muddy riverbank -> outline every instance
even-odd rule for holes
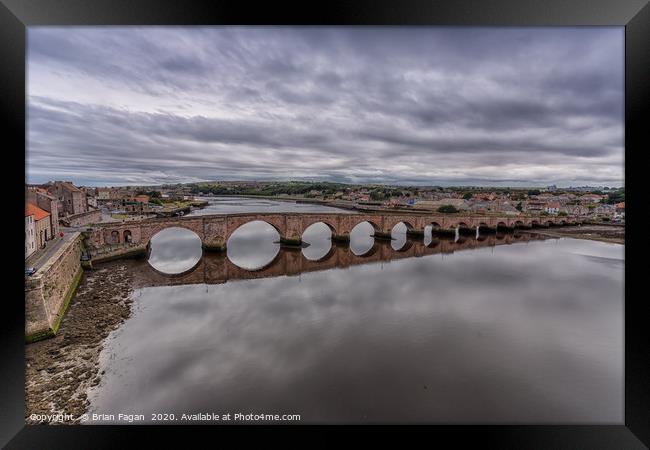
[[[621,226],[595,225],[583,225],[579,226],[573,226],[557,228],[541,229],[536,229],[530,231],[552,237],[566,237],[622,244],[625,244],[625,227]]]
[[[27,424],[46,423],[46,421],[32,415],[68,414],[61,423],[78,423],[85,412],[88,404],[86,392],[90,387],[98,384],[100,379],[98,362],[104,339],[126,319],[131,313],[132,274],[128,267],[136,262],[129,260],[121,260],[103,264],[95,270],[85,272],[68,311],[63,319],[57,335],[53,338],[26,345],[25,355],[26,359],[26,420]]]

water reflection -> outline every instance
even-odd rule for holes
[[[442,260],[434,255],[347,266],[343,269],[303,272],[300,277],[277,276],[231,283],[146,287],[135,291],[137,311],[106,343],[99,365],[105,372],[101,384],[90,392],[91,412],[112,413],[148,413],[249,412],[302,414],[302,423],[623,423],[623,246],[570,239],[529,241],[511,236],[488,236],[497,247],[466,237],[467,249]],[[300,252],[286,252],[284,262],[272,265],[288,273],[292,260],[306,261]],[[404,255],[385,243],[377,245],[394,255]],[[441,237],[437,246],[459,246]]]
[[[205,254],[191,271],[172,277],[153,271],[145,262],[131,261],[137,287],[133,295],[135,312],[106,342],[100,357],[101,383],[89,391],[90,413],[143,413],[148,421],[151,413],[245,412],[302,414],[302,423],[623,423],[623,245],[569,239],[539,240],[525,233],[467,236],[432,236],[429,225],[422,240],[406,238],[403,248],[372,238],[373,228],[368,222],[353,229],[349,246],[331,245],[328,229],[316,225],[302,238],[311,245],[300,252],[279,249],[277,232],[269,225],[251,223],[252,229],[242,227],[228,243],[228,254]],[[284,208],[275,202],[228,199],[235,204],[220,212],[245,212],[237,209]],[[169,240],[166,246],[152,243],[159,262],[184,253]]]
[[[303,233],[302,240],[309,245],[302,249],[303,255],[310,260],[319,260],[327,256],[332,248],[331,238],[332,234],[331,229],[326,224],[322,223],[316,223],[308,227]]]
[[[407,228],[404,223],[397,223],[393,228],[391,232],[391,245],[393,249],[398,250],[402,249],[407,243],[407,234],[406,236]]]
[[[227,253],[229,260],[239,267],[251,270],[257,270],[271,263],[277,255],[280,249],[280,235],[276,229],[271,225],[262,221],[253,221],[243,225],[233,232],[227,243]]]
[[[258,212],[302,212],[306,213],[315,212],[355,213],[353,211],[317,204],[301,203],[297,203],[293,201],[280,201],[268,199],[256,198],[228,197],[206,197],[198,199],[209,201],[209,205],[205,208],[193,210],[189,215],[224,214],[228,214]]]
[[[473,250],[500,245],[507,245],[549,239],[540,235],[528,234],[517,238],[511,234],[503,240],[497,241],[493,235],[481,241],[469,239],[459,242],[448,236],[437,237],[426,245],[417,239],[409,239],[405,246],[397,250],[393,248],[390,241],[378,240],[369,251],[361,255],[355,255],[346,244],[338,243],[331,246],[325,255],[317,259],[308,257],[291,249],[281,248],[271,262],[256,270],[249,270],[236,265],[223,253],[206,253],[198,264],[191,270],[179,275],[169,277],[157,272],[142,270],[136,271],[136,287],[164,285],[175,285],[203,283],[208,284],[221,284],[231,280],[239,280],[283,276],[292,276],[307,272],[333,269],[382,262],[388,262],[415,257],[421,257],[437,254],[451,254],[461,251]]]
[[[433,239],[432,231],[433,229],[432,225],[426,225],[424,229],[424,237],[423,242],[424,240],[424,245],[429,245],[432,243]]]
[[[187,271],[196,265],[202,257],[201,239],[193,232],[184,228],[173,227],[161,231],[151,238],[150,245],[150,251],[148,260],[149,264],[157,270],[164,273],[171,274],[178,274]]]
[[[374,232],[373,226],[368,222],[361,222],[352,229],[350,233],[350,250],[356,255],[363,255],[370,252],[373,247],[375,240],[373,236]]]

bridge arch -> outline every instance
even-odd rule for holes
[[[403,244],[402,243],[399,247],[395,248],[391,242],[391,248],[395,251],[400,253],[405,252],[412,248],[414,244],[412,240],[406,239]]]
[[[267,225],[274,229],[277,233],[280,238],[283,234],[281,228],[276,224],[272,222],[274,221],[269,221],[261,219],[253,219],[255,220],[244,221],[237,224],[234,228],[227,230],[229,231],[226,237],[227,242],[236,232],[241,231],[245,227],[253,226],[262,224]]]
[[[368,258],[374,255],[380,250],[380,246],[377,242],[373,242],[371,246],[368,248],[359,252],[355,251],[351,246],[350,251],[351,251],[353,256],[357,258]]]
[[[329,230],[332,236],[336,235],[337,233],[336,227],[327,221],[323,220],[315,220],[308,222],[308,225],[303,224],[303,228],[300,236],[304,236],[307,231],[311,229],[315,226],[321,224],[326,226]]]
[[[361,219],[357,221],[353,221],[351,224],[350,230],[351,232],[361,224],[366,223],[370,224],[374,230],[374,231],[381,232],[381,226],[379,226],[377,222],[372,220],[373,219],[365,218],[361,218]]]
[[[203,257],[203,253],[201,237],[193,230],[182,227],[171,226],[160,229],[148,239],[146,247],[147,261],[154,269],[163,274],[170,275],[188,274],[192,272],[192,268],[196,266]],[[123,232],[125,239],[130,235],[130,230],[124,230]]]
[[[151,264],[148,264],[149,269],[155,273],[165,278],[172,279],[177,279],[190,276],[196,272],[198,268],[204,266],[204,261],[202,256],[193,266],[186,270],[176,273],[168,273],[160,270],[155,267]]]
[[[392,228],[393,231],[398,225],[403,224],[406,228],[408,230],[413,230],[414,228],[414,226],[410,221],[406,220],[400,220],[400,221],[394,224]]]
[[[317,257],[312,257],[308,256],[308,255],[305,248],[302,249],[302,254],[304,258],[310,262],[316,263],[323,262],[328,260],[336,253],[337,249],[338,248],[334,245],[330,245],[328,251],[324,253],[324,254]]]
[[[277,225],[269,221],[256,219],[254,220],[240,220],[233,229],[228,233],[226,243],[226,254],[229,261],[235,266],[241,269],[249,271],[257,271],[263,269],[273,262],[280,252],[280,243],[283,236],[281,230]]]
[[[317,262],[327,259],[331,253],[333,253],[335,249],[333,237],[335,236],[335,230],[331,225],[325,222],[315,222],[305,228],[301,236],[301,240],[303,243],[302,253],[305,258],[310,261]]]
[[[431,242],[424,244],[425,247],[431,249],[433,249],[438,247],[441,245],[441,241],[438,239],[437,238],[435,239],[432,238]]]
[[[248,266],[241,265],[232,260],[230,256],[227,257],[229,263],[237,269],[241,270],[241,271],[253,273],[254,272],[261,272],[266,270],[272,267],[279,262],[282,256],[282,252],[278,249],[278,250],[272,259],[258,266],[246,267]]]
[[[324,217],[317,217],[309,216],[301,218],[301,236],[309,228],[315,224],[320,223],[325,224],[331,231],[333,236],[339,233],[338,224],[340,220],[330,216],[324,215]]]

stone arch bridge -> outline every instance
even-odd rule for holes
[[[255,221],[263,221],[274,227],[280,236],[280,243],[285,246],[301,246],[303,232],[311,225],[322,222],[330,228],[333,241],[348,241],[352,228],[363,222],[368,222],[374,229],[374,237],[380,239],[390,239],[392,229],[399,223],[406,225],[407,233],[414,235],[423,235],[425,226],[432,225],[434,233],[474,233],[478,229],[489,231],[510,230],[517,228],[545,227],[555,225],[565,225],[579,223],[579,219],[571,216],[539,216],[535,217],[509,216],[480,216],[412,213],[400,214],[387,212],[358,214],[342,213],[252,213],[205,215],[147,219],[139,221],[99,224],[86,232],[86,245],[93,258],[103,259],[123,256],[129,253],[145,249],[154,235],[167,228],[177,227],[189,229],[198,235],[201,240],[203,248],[208,251],[222,251],[226,249],[227,241],[234,231],[244,224]]]
[[[262,267],[255,269],[247,269],[236,266],[224,253],[215,253],[205,254],[193,268],[179,274],[163,274],[147,264],[136,275],[136,285],[139,287],[184,285],[189,284],[220,284],[232,280],[241,280],[288,276],[294,276],[304,273],[334,269],[379,262],[388,262],[396,260],[440,254],[450,254],[461,251],[485,247],[490,247],[550,239],[542,235],[522,233],[515,234],[489,235],[480,240],[463,238],[457,239],[440,237],[427,244],[421,241],[409,241],[399,250],[393,249],[387,241],[376,242],[371,249],[361,255],[354,254],[348,246],[333,245],[327,254],[316,260],[309,260],[300,252],[281,249],[274,259]]]

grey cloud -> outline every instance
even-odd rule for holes
[[[340,181],[430,184],[459,183],[468,184],[537,183],[623,182],[623,32],[616,28],[541,28],[519,29],[366,27],[362,28],[299,27],[113,27],[69,28],[33,27],[28,34],[28,180],[43,181],[58,176],[100,183],[125,183],[140,179],[156,182],[223,178],[238,179],[327,179]],[[508,167],[507,174],[494,168],[498,164]]]

